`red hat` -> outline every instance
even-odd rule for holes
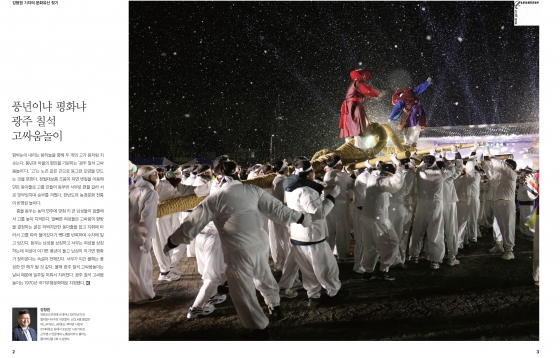
[[[366,78],[366,80],[368,80],[372,77],[372,73],[369,71],[362,69],[356,69],[350,72],[350,76],[352,80],[361,80],[363,75],[365,74]]]

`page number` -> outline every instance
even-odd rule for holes
[[[539,350],[536,350],[536,353],[539,354]]]
[[[15,354],[15,350],[12,350],[12,354]]]

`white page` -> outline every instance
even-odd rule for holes
[[[74,1],[64,0],[49,6],[14,5],[12,1],[1,1],[0,6],[2,64],[0,112],[2,116],[2,162],[12,169],[13,153],[104,153],[104,198],[93,206],[104,207],[105,258],[105,277],[88,286],[13,286],[12,229],[15,206],[11,206],[13,189],[2,192],[2,226],[4,235],[0,248],[3,268],[0,283],[2,293],[0,315],[6,333],[2,335],[0,356],[39,355],[46,357],[87,356],[116,356],[115,352],[139,356],[159,354],[232,354],[224,348],[244,348],[243,355],[275,356],[300,355],[304,352],[328,352],[335,356],[355,351],[378,353],[383,352],[412,355],[431,355],[429,348],[449,356],[469,356],[479,353],[526,357],[543,355],[550,356],[555,352],[558,291],[557,255],[559,247],[554,228],[553,181],[557,159],[553,159],[557,101],[555,97],[558,59],[555,10],[554,1],[539,1],[541,61],[540,72],[542,153],[547,195],[542,230],[541,264],[542,268],[540,342],[418,342],[375,342],[310,344],[300,343],[218,343],[211,346],[181,342],[128,342],[128,287],[127,188],[125,179],[128,151],[128,2],[120,0],[107,1]],[[13,307],[48,308],[50,312],[83,313],[92,320],[87,322],[87,336],[60,342],[39,342],[28,345],[9,343],[8,329]],[[22,131],[12,123],[14,101],[67,101],[86,102],[87,108],[83,111],[56,113],[56,125],[51,131],[62,131],[63,140],[47,142],[13,140],[14,132]],[[82,208],[85,204],[78,200],[61,201],[44,198],[48,208]],[[3,182],[5,188],[11,188],[13,175],[6,173]]]

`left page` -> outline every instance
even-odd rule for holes
[[[127,221],[128,71],[128,1],[64,1],[2,1],[0,11],[3,57],[0,111],[2,118],[2,162],[5,166],[4,187],[1,204],[3,237],[0,250],[2,259],[2,305],[0,316],[5,325],[0,357],[39,353],[46,357],[71,355],[96,356],[108,354],[120,345],[128,343],[128,244]],[[27,328],[23,329],[19,321],[28,318]],[[12,342],[8,334],[8,321],[12,326]],[[38,341],[26,344],[14,340]]]

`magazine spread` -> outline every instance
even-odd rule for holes
[[[399,262],[382,259],[374,284],[380,287],[368,293],[356,288],[373,273],[351,264],[340,244],[324,264],[337,267],[333,285],[317,280],[317,293],[306,283],[308,272],[301,268],[303,282],[298,287],[299,273],[286,288],[266,279],[288,277],[276,260],[285,243],[265,247],[272,271],[259,276],[260,265],[243,256],[240,247],[253,248],[261,233],[291,228],[291,239],[285,245],[312,251],[316,238],[305,238],[305,224],[328,239],[327,220],[322,227],[315,211],[306,213],[293,192],[322,204],[320,211],[346,201],[352,214],[368,206],[360,205],[353,178],[348,198],[332,189],[332,184],[351,177],[336,168],[350,163],[341,152],[340,163],[328,163],[326,171],[304,165],[295,171],[305,183],[284,184],[285,205],[273,199],[272,175],[265,185],[245,174],[287,171],[299,154],[308,156],[329,146],[329,151],[350,141],[358,148],[373,148],[361,131],[359,121],[343,123],[349,112],[362,110],[405,139],[398,156],[382,150],[385,167],[363,158],[351,160],[357,175],[373,165],[390,178],[399,178],[419,142],[417,153],[429,157],[430,147],[438,147],[455,168],[455,154],[477,161],[481,169],[490,162],[488,153],[505,162],[515,155],[518,170],[546,163],[546,177],[554,177],[554,129],[550,119],[555,112],[554,87],[558,79],[554,0],[513,1],[511,21],[505,25],[514,31],[522,27],[534,36],[527,46],[536,49],[534,56],[525,56],[525,61],[536,61],[533,77],[520,69],[493,73],[479,85],[494,86],[515,99],[520,113],[541,119],[492,133],[475,117],[485,111],[474,106],[478,84],[469,95],[443,103],[445,73],[458,79],[454,86],[470,86],[472,84],[450,69],[439,68],[431,73],[427,63],[423,68],[408,69],[405,55],[396,61],[410,83],[397,91],[396,80],[379,72],[381,58],[373,56],[368,63],[352,62],[362,54],[355,54],[338,11],[351,9],[371,15],[372,24],[391,12],[398,26],[387,28],[384,36],[401,31],[411,18],[399,9],[414,6],[415,11],[429,13],[431,2],[130,2],[125,0],[76,1],[0,1],[2,153],[6,167],[1,205],[4,239],[0,242],[2,260],[0,320],[5,328],[0,357],[40,355],[46,357],[150,356],[164,352],[174,355],[236,354],[263,356],[354,353],[473,355],[501,351],[508,356],[555,355],[556,270],[554,265],[558,244],[553,235],[553,184],[545,184],[545,219],[540,223],[540,265],[544,268],[543,291],[534,286],[530,268],[534,252],[532,243],[517,243],[516,259],[502,262],[489,246],[461,261],[461,267],[471,264],[481,282],[483,273],[504,277],[504,292],[518,289],[515,307],[530,306],[531,317],[510,317],[498,329],[480,318],[487,307],[495,307],[490,315],[509,317],[499,310],[503,302],[484,301],[485,289],[473,290],[470,313],[436,313],[446,307],[420,308],[413,302],[432,299],[430,289],[435,274],[444,282],[455,258],[428,262],[432,247],[426,244],[427,258],[410,255],[425,271],[398,271]],[[340,64],[340,82],[320,89],[321,60],[327,62],[329,50],[309,61],[307,70],[295,55],[316,41],[323,49],[332,44],[316,35],[313,28],[327,25],[342,43],[349,61]],[[474,116],[469,122],[432,125],[444,131],[454,126],[461,139],[441,136],[428,146],[422,138],[436,132],[430,126],[432,111],[442,116],[467,103]],[[210,271],[201,272],[204,259],[196,245],[209,245],[218,232],[236,243],[225,242],[219,250],[221,269],[216,287],[207,288]],[[409,34],[398,45],[375,39],[394,52],[399,47],[435,46],[434,26],[444,26],[444,20],[431,19],[426,34]],[[200,103],[166,124],[178,131],[156,128],[153,117],[171,115],[176,100]],[[326,296],[346,295],[344,287],[352,287],[351,306],[339,308],[323,303]],[[307,90],[304,100],[279,97],[286,82]],[[408,112],[425,110],[417,105],[421,97],[429,121],[409,125]],[[528,269],[523,283],[508,285],[520,271],[514,267],[524,261]],[[278,34],[264,34],[267,21],[294,30]],[[264,189],[242,186],[234,200],[216,193],[232,193],[239,179]],[[280,105],[285,102],[302,116],[287,119]],[[259,96],[271,102],[264,105],[271,116],[252,117],[254,111],[262,111]],[[299,295],[281,314],[274,299],[289,300]],[[471,32],[454,35],[459,46],[467,46]],[[440,286],[441,291],[461,298],[463,289]],[[235,148],[227,151],[230,159],[219,163],[224,141]],[[266,344],[252,342],[261,338],[258,331],[272,327]],[[483,268],[477,257],[493,257],[500,262]],[[246,72],[243,61],[262,67],[263,73]],[[181,56],[189,59],[183,70],[170,62]],[[426,323],[431,311],[440,316],[437,327]],[[485,37],[505,36],[501,29],[486,29]],[[498,229],[492,229],[493,216],[483,234],[491,239]],[[230,64],[210,55],[218,46]],[[507,144],[498,132],[510,131],[515,140]],[[309,98],[318,103],[321,110],[303,108]],[[200,303],[199,289],[216,290]],[[413,92],[416,107],[406,107],[405,97]],[[355,249],[356,223],[346,248]],[[278,78],[268,72],[273,67],[291,78]],[[252,311],[251,303],[258,302],[266,317]],[[471,2],[452,2],[458,13]],[[252,270],[254,277],[243,282],[243,269]],[[394,272],[410,294],[402,286],[391,286]],[[401,314],[381,314],[401,304]],[[480,51],[489,51],[491,40],[480,43]],[[254,302],[240,302],[258,289]],[[219,223],[224,212],[236,220]],[[503,82],[523,84],[522,88],[504,87]],[[312,136],[331,136],[319,145]],[[243,39],[231,28],[244,26]],[[296,331],[286,320],[303,322]],[[147,231],[159,240],[142,241]],[[318,126],[309,117],[325,115]],[[337,92],[334,106],[326,92]],[[242,142],[260,138],[257,147]],[[462,273],[452,279],[470,283]],[[168,157],[156,147],[170,147]],[[237,220],[237,213],[257,213]],[[534,205],[534,197],[517,200]],[[294,44],[307,36],[310,44]],[[160,44],[176,41],[175,49]],[[476,223],[471,246],[476,248]],[[170,87],[179,91],[167,99]],[[526,182],[538,191],[538,181]],[[508,301],[507,294],[492,297]],[[313,311],[314,304],[322,304],[321,310]],[[455,149],[454,143],[471,143]],[[125,172],[129,161],[128,186]]]

